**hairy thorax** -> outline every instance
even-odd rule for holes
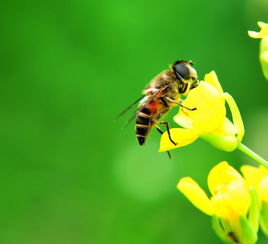
[[[179,99],[178,98],[179,88],[179,80],[178,80],[173,72],[169,70],[165,70],[167,71],[164,71],[158,75],[152,80],[150,84],[146,89],[154,88],[155,89],[160,89],[165,88],[161,94],[164,96],[162,97],[169,97],[175,100]]]

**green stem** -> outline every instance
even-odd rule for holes
[[[261,165],[267,168],[268,170],[268,162],[257,154],[250,149],[248,147],[241,143],[239,143],[237,149],[238,149],[245,154],[254,160]]]

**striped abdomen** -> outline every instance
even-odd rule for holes
[[[147,136],[153,124],[152,117],[152,113],[149,108],[145,105],[138,110],[136,117],[136,134],[139,144],[142,145],[145,143],[146,136]]]

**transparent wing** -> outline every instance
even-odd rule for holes
[[[122,116],[127,112],[134,106],[140,102],[145,96],[144,94],[143,96],[135,101],[126,108],[120,113],[115,117],[115,121],[116,120]],[[135,117],[135,113],[134,115],[131,116]],[[135,112],[136,114],[136,111]]]
[[[167,88],[166,86],[156,90],[153,94],[149,95],[149,97],[145,99],[145,97],[147,97],[148,95],[149,94],[144,95],[135,101],[126,108],[120,113],[116,116],[115,120],[116,120],[122,116],[127,112],[134,106],[139,103],[143,101],[142,100],[146,99],[145,103],[150,102],[158,97],[160,97],[163,93],[166,88]],[[123,126],[124,129],[135,117],[137,112],[136,109],[133,114],[131,116],[126,122]]]

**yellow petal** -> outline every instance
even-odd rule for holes
[[[185,177],[180,180],[177,186],[178,190],[182,192],[191,202],[192,204],[203,212],[209,215],[212,215],[214,212],[211,201],[210,200],[202,189],[194,180],[189,177]]]
[[[255,167],[247,165],[245,165],[241,167],[241,171],[242,171],[244,177],[250,186],[252,186],[257,187],[260,183],[260,181],[264,178],[268,176],[268,169],[267,169],[264,167],[263,166]]]
[[[216,128],[223,124],[226,113],[226,109],[223,103],[219,103],[209,110],[208,109],[207,113],[193,120],[192,125],[192,127],[199,131],[200,134],[213,132]]]
[[[261,179],[260,171],[259,168],[247,165],[243,165],[241,168],[241,171],[245,179],[248,186],[254,186],[257,191],[259,190],[259,186]]]
[[[220,136],[233,136],[237,134],[237,130],[233,123],[227,118],[225,116],[224,123],[214,131],[212,132]]]
[[[170,140],[168,136],[168,133],[166,132],[161,136],[159,153],[160,152],[162,152],[174,149],[175,148],[181,147],[185,146],[194,142],[198,137],[197,133],[192,129],[174,128],[170,130],[172,140],[178,144],[176,145],[174,145]]]
[[[219,103],[224,103],[224,100],[218,90],[208,83],[203,81],[201,81],[198,86],[190,91],[186,99],[183,103],[186,107],[191,108],[195,107],[198,110],[190,111],[181,107],[180,112],[182,112],[189,117],[193,119],[194,119],[203,115],[208,110],[209,110]]]
[[[181,126],[185,128],[192,128],[192,119],[188,117],[188,116],[181,112],[180,112],[175,116],[174,117],[174,121]]]
[[[208,186],[210,191],[212,195],[216,195],[221,189],[222,186],[227,185],[232,181],[237,180],[244,181],[244,180],[240,174],[232,167],[225,161],[224,161],[213,167],[208,176]]]
[[[244,181],[243,181],[237,180],[239,181],[232,181],[228,186],[227,192],[230,199],[230,204],[235,213],[239,213],[240,216],[245,216],[247,213],[249,209],[251,201],[251,197],[249,191],[245,185]]]
[[[264,201],[267,205],[268,203],[268,176],[267,176],[263,178],[260,183],[260,196],[263,202]]]
[[[259,166],[260,176],[263,178],[267,176],[268,176],[268,169],[262,166]]]
[[[267,202],[268,204],[268,171],[265,167],[261,166],[259,167],[255,167],[247,165],[245,165],[241,167],[241,170],[248,186],[253,186],[256,190],[261,200]]]
[[[260,21],[258,21],[257,24],[260,28],[264,28],[267,24],[267,23]]]
[[[215,211],[217,216],[219,216],[224,219],[233,220],[233,218],[238,218],[235,216],[246,216],[247,213],[249,209],[251,201],[251,197],[249,192],[247,188],[245,186],[243,181],[239,180],[234,180],[232,181],[231,181],[227,184],[222,186],[222,188],[211,200],[213,203]]]
[[[249,37],[254,38],[262,38],[262,37],[259,32],[253,31],[248,31],[248,33]]]
[[[262,26],[260,26],[261,28],[260,32],[250,31],[248,31],[249,36],[253,38],[262,38],[266,36],[268,36],[268,24],[262,23],[264,22],[259,22],[258,24]]]
[[[211,71],[210,73],[206,74],[204,79],[205,81],[206,82],[207,82],[217,89],[220,94],[223,94],[223,90],[217,76],[215,71]]]
[[[266,36],[268,36],[268,24],[264,25],[263,25],[262,29],[261,27],[260,35],[262,38]]]
[[[235,101],[231,95],[227,93],[224,93],[223,96],[225,99],[231,111],[234,124],[237,130],[237,138],[238,142],[242,142],[241,141],[244,135],[244,126],[242,118],[239,110],[237,106]]]
[[[235,126],[231,123],[229,119],[225,117],[224,122],[223,124],[211,133],[200,135],[201,138],[207,141],[215,147],[219,149],[220,150],[227,151],[229,152],[234,150],[237,148],[238,142],[236,137],[237,131]]]
[[[194,107],[198,109],[192,111],[182,108],[174,119],[177,123],[188,128],[192,127],[200,132],[198,133],[206,133],[210,132],[221,125],[224,120],[226,112],[224,99],[218,91],[218,90],[208,83],[203,81],[201,81],[198,87],[190,91],[186,99],[183,103],[184,106],[192,108]]]

